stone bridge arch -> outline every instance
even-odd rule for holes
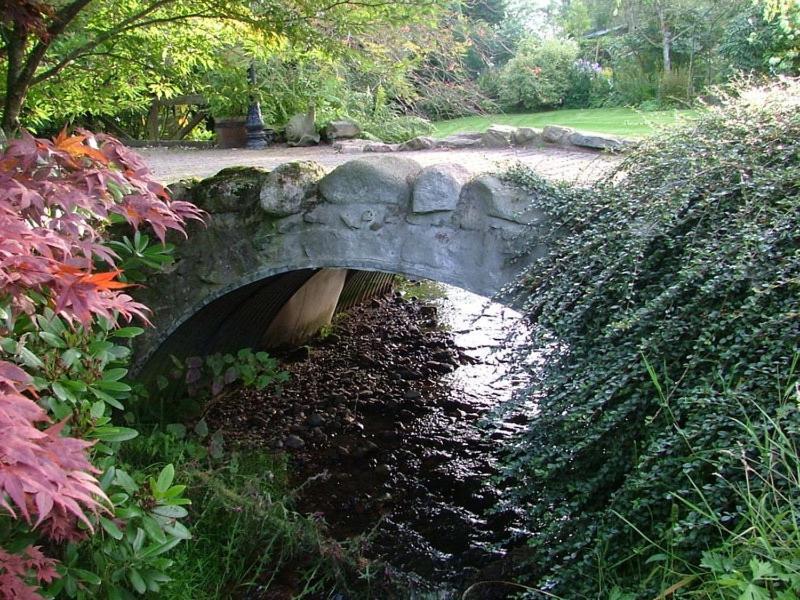
[[[191,225],[187,241],[176,240],[176,262],[168,271],[154,278],[135,295],[153,309],[153,327],[136,341],[134,368],[140,371],[148,364],[163,364],[168,354],[202,354],[258,344],[272,321],[299,292],[338,294],[353,280],[343,270],[373,271],[430,279],[454,285],[485,296],[495,296],[546,248],[530,244],[538,229],[546,226],[546,218],[529,196],[491,175],[474,176],[460,165],[444,164],[423,168],[411,159],[391,155],[355,159],[326,174],[324,167],[312,162],[286,163],[269,172],[251,168],[226,169],[204,181],[181,182],[173,186],[174,196],[195,202],[208,213],[207,226]],[[340,273],[322,277],[318,272]],[[320,285],[309,288],[312,279]]]

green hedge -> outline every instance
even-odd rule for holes
[[[514,291],[538,328],[528,352],[546,350],[550,356],[529,393],[539,398],[539,415],[508,460],[508,473],[519,481],[507,502],[525,508],[531,531],[529,566],[522,579],[568,598],[605,597],[625,589],[641,597],[653,597],[674,582],[675,572],[690,572],[724,536],[718,523],[743,524],[745,509],[737,487],[743,479],[741,456],[758,455],[749,432],[734,419],[744,420],[759,432],[774,428],[767,417],[787,421],[781,425],[792,431],[800,421],[796,404],[782,405],[779,390],[787,385],[789,367],[800,340],[800,204],[797,199],[800,188],[800,84],[790,81],[728,99],[720,108],[701,114],[695,123],[648,140],[626,158],[618,172],[590,190],[551,186],[523,168],[513,168],[505,177],[530,189],[559,226],[551,237],[552,253],[533,266]]]

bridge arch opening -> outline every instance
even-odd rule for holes
[[[242,280],[202,299],[183,313],[170,325],[161,329],[149,352],[140,354],[137,361],[140,377],[145,381],[152,381],[171,367],[171,355],[181,359],[186,357],[235,352],[242,348],[266,349],[300,345],[329,323],[334,315],[374,296],[389,293],[396,277],[417,281],[424,280],[449,285],[486,298],[492,297],[486,291],[464,282],[451,272],[442,272],[424,265],[411,269],[376,270],[375,266],[387,268],[385,261],[366,259],[349,261],[347,267],[331,261],[332,266],[261,268]],[[496,298],[502,305],[504,298]]]

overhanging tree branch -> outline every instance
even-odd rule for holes
[[[107,31],[80,47],[73,50],[55,65],[40,73],[32,78],[32,85],[40,83],[56,75],[79,58],[92,53],[95,48],[121,34],[134,29],[140,29],[159,24],[174,23],[194,18],[215,18],[213,14],[193,13],[171,17],[156,18],[140,22],[132,22],[125,26],[119,26]]]

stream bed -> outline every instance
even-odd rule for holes
[[[486,578],[521,534],[519,514],[498,508],[502,490],[496,473],[500,445],[528,422],[536,407],[528,405],[503,414],[497,412],[527,380],[524,370],[512,367],[511,354],[516,342],[527,334],[518,313],[458,288],[423,282],[409,285],[387,297],[370,300],[336,319],[333,328],[307,345],[282,355],[280,365],[292,374],[279,396],[248,389],[239,402],[218,406],[207,417],[214,427],[236,432],[239,443],[283,450],[289,453],[293,487],[298,488],[297,509],[325,521],[328,534],[338,541],[361,537],[364,556],[385,563],[378,582],[382,598],[455,598],[472,583]]]

